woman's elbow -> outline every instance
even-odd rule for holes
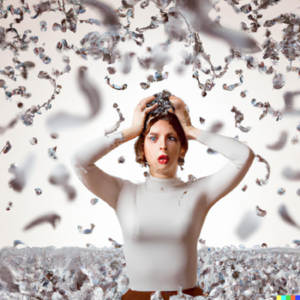
[[[70,157],[70,161],[73,168],[80,167],[87,167],[89,166],[89,162],[85,159],[84,154],[77,151],[75,151]]]
[[[249,160],[250,158],[252,162],[254,159],[255,159],[256,155],[253,150],[249,147],[248,146],[249,150]]]
[[[240,163],[236,164],[238,167],[238,169],[246,168],[248,170],[251,166],[256,156],[252,149],[249,146],[248,148],[249,150],[247,155],[246,157],[246,152],[244,158]]]
[[[70,161],[72,169],[76,172],[80,169],[84,168],[86,167],[84,163],[82,161],[76,154],[77,153],[73,153],[70,157]]]
[[[85,162],[77,155],[76,156],[76,152],[70,156],[70,161],[72,169],[73,169],[78,176],[80,175],[80,177],[83,175],[87,174],[89,170],[90,171],[92,170],[96,167],[95,164],[89,164]]]
[[[246,162],[246,164],[248,167],[249,170],[252,165],[256,156],[252,149],[250,148],[248,149],[250,149],[248,158]]]

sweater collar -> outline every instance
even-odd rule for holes
[[[149,175],[146,179],[146,188],[150,190],[154,190],[161,191],[171,190],[175,188],[176,187],[183,185],[185,182],[183,181],[179,178],[161,178],[153,177],[153,176],[149,174]]]

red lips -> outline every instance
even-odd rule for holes
[[[158,157],[158,159],[159,163],[164,164],[165,164],[169,161],[169,157],[166,155],[162,155]]]

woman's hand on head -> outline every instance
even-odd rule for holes
[[[175,114],[180,122],[185,132],[187,132],[189,128],[193,127],[191,123],[191,120],[189,114],[188,108],[185,102],[179,98],[173,95],[172,94],[169,98],[170,101],[175,108]]]
[[[138,136],[143,132],[145,119],[148,113],[150,113],[153,109],[157,108],[158,104],[155,104],[147,108],[147,104],[151,102],[151,101],[155,99],[155,96],[150,96],[141,100],[136,107],[134,111],[131,128],[132,131]]]

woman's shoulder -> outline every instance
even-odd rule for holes
[[[145,183],[145,180],[131,180],[125,179],[127,180],[123,180],[125,181],[124,185],[135,187],[137,187],[137,186]]]
[[[204,181],[202,180],[206,177],[202,177],[198,178],[192,175],[188,175],[188,180],[186,181],[181,180],[182,184],[182,186],[184,186],[188,188],[197,188],[201,185],[202,185]]]

